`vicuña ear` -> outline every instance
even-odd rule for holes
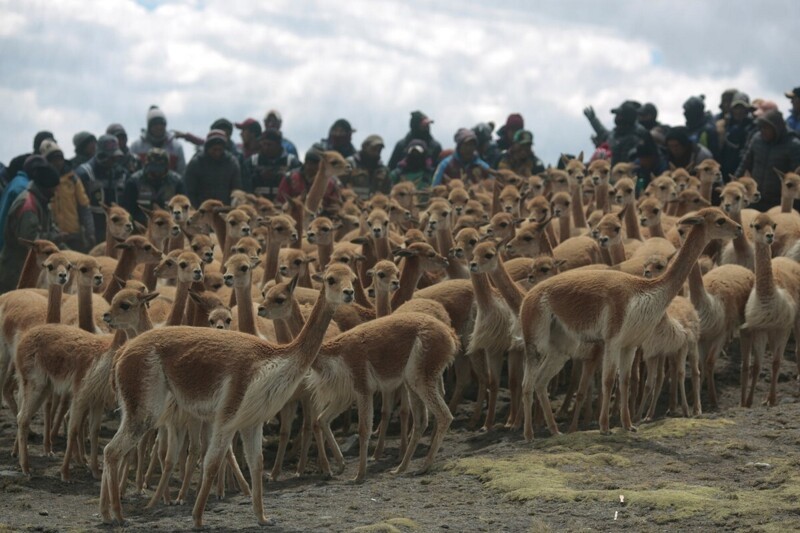
[[[124,241],[120,242],[118,242],[114,247],[115,249],[119,249],[124,250],[133,248],[133,245]]]
[[[565,259],[558,259],[554,261],[554,264],[556,268],[560,268],[561,267],[567,263],[567,260]]]
[[[785,173],[775,167],[773,167],[774,172],[778,175],[778,176],[782,183],[783,182],[785,177]]]
[[[140,299],[145,302],[149,302],[158,297],[160,293],[156,292],[152,292],[141,296]]]
[[[288,292],[293,293],[297,285],[299,277],[299,275],[295,275],[290,282],[288,286]]]
[[[699,225],[704,222],[704,218],[700,216],[688,216],[678,221],[678,224],[683,225]]]
[[[322,283],[324,279],[323,274],[318,272],[319,273],[314,273],[311,277],[312,280],[317,282]]]
[[[368,239],[364,237],[356,237],[350,240],[350,242],[354,244],[358,244],[362,245],[367,243]]]
[[[200,294],[191,288],[189,291],[189,295],[192,300],[198,305],[202,305],[202,298]]]
[[[410,250],[404,248],[400,248],[392,251],[393,256],[400,257],[409,257],[418,255]]]
[[[142,234],[146,234],[147,230],[147,228],[140,223],[136,221],[134,221],[134,227],[137,233]]]

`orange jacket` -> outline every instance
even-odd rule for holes
[[[73,234],[77,234],[81,233],[81,218],[79,215],[79,208],[87,208],[89,201],[81,181],[78,177],[71,171],[60,178],[60,182],[51,201],[50,205],[54,222],[62,232]]]

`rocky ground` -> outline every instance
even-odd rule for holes
[[[370,463],[367,481],[359,486],[348,481],[355,473],[357,446],[352,438],[340,434],[348,463],[345,473],[329,481],[317,475],[265,482],[265,507],[276,523],[266,531],[568,531],[583,530],[674,531],[787,531],[800,529],[800,404],[796,398],[795,363],[784,361],[778,407],[738,408],[738,360],[723,360],[718,374],[722,387],[721,409],[693,419],[663,418],[641,424],[636,434],[615,430],[611,436],[601,436],[596,429],[552,438],[540,431],[534,443],[524,443],[519,432],[499,430],[486,434],[466,429],[470,404],[463,405],[438,457],[434,471],[424,476],[392,476],[388,471],[398,463],[396,438],[389,439],[388,453],[382,461]],[[76,469],[71,484],[60,481],[58,470],[64,446],[63,438],[56,440],[56,457],[42,457],[40,426],[34,426],[31,440],[32,478],[23,477],[10,453],[16,426],[6,408],[0,411],[0,530],[80,531],[104,528],[98,514],[99,485],[86,470]],[[192,528],[190,504],[145,510],[146,496],[130,496],[124,502],[128,530],[178,531]],[[258,530],[248,499],[232,491],[222,502],[211,498],[205,514],[208,530]],[[270,467],[276,442],[270,438],[264,455]],[[109,422],[102,436],[109,439],[116,424]],[[767,385],[763,378],[756,396],[763,399]],[[417,452],[420,458],[426,450],[427,438]]]

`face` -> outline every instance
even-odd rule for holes
[[[243,129],[240,134],[241,136],[242,141],[244,144],[248,144],[252,142],[255,138],[255,137],[252,131],[248,129]]]
[[[282,152],[282,147],[281,143],[271,139],[261,139],[260,144],[262,154],[268,157],[278,157]]]
[[[791,99],[791,103],[793,111],[797,113],[800,112],[800,96],[793,96]]]
[[[383,149],[383,145],[370,145],[363,148],[364,154],[373,159],[379,158]]]
[[[774,128],[766,124],[760,124],[759,128],[761,135],[764,141],[771,142],[775,140],[776,136]]]
[[[90,157],[94,156],[96,153],[97,149],[97,145],[96,141],[90,141],[84,148],[83,150],[86,155]]]
[[[731,109],[731,114],[733,119],[738,122],[744,120],[748,114],[748,110],[742,105],[737,105]]]
[[[475,140],[470,140],[462,143],[458,148],[458,152],[460,157],[465,160],[471,160],[474,156],[477,148],[477,144]]]
[[[273,129],[280,130],[281,126],[281,121],[277,120],[272,114],[264,120],[265,129]]]
[[[164,122],[158,121],[153,123],[149,127],[149,132],[155,137],[161,137],[165,135],[166,131],[166,123]]]
[[[670,153],[674,157],[681,157],[685,155],[686,151],[685,147],[678,141],[673,139],[667,140],[667,147]]]
[[[651,123],[655,121],[655,116],[651,114],[647,113],[645,113],[639,115],[639,120],[641,123],[645,123],[647,124]]]
[[[47,157],[47,161],[58,171],[59,175],[63,169],[65,162],[65,160],[62,153],[56,152]]]
[[[212,159],[217,160],[221,159],[225,151],[225,149],[223,145],[219,143],[215,143],[206,149],[207,153]]]
[[[118,140],[118,142],[120,149],[124,151],[127,147],[127,143],[128,139],[126,134],[121,134],[116,136]]]
[[[315,176],[319,169],[320,164],[319,161],[307,160],[304,165],[304,169],[307,176]]]

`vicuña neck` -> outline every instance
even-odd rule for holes
[[[278,271],[278,265],[279,253],[281,246],[280,241],[270,232],[268,239],[264,264],[264,271],[262,279],[262,285],[275,278]]]
[[[166,324],[168,326],[177,326],[183,324],[186,305],[188,298],[189,289],[191,282],[178,281],[171,311]]]
[[[329,264],[333,251],[334,246],[332,240],[330,243],[322,244],[317,244],[318,261],[318,265],[321,271]]]
[[[48,304],[46,318],[46,323],[51,324],[56,324],[61,322],[61,299],[63,292],[63,286],[57,283],[52,283],[48,289]]]
[[[255,316],[253,312],[252,298],[250,286],[248,283],[246,286],[236,286],[234,291],[237,299],[238,317],[238,330],[241,332],[257,335],[255,320]]]
[[[221,213],[211,213],[212,218],[211,220],[214,231],[217,237],[218,242],[222,245],[226,244],[227,240],[227,227]],[[224,255],[224,249],[223,252]]]
[[[711,202],[712,198],[712,193],[713,181],[703,180],[701,184],[700,191],[702,197],[707,201]]]
[[[656,221],[652,226],[648,226],[650,237],[657,237],[666,238],[664,233],[663,228],[661,221],[661,217],[657,217]]]
[[[173,251],[179,249],[183,249],[185,245],[185,237],[182,231],[178,236],[169,238],[168,248],[167,252]]]
[[[134,249],[124,249],[121,253],[112,278],[103,294],[103,298],[110,304],[114,296],[124,287],[124,283],[131,277],[136,264]]]
[[[376,318],[379,318],[390,315],[392,311],[390,294],[389,291],[381,289],[381,290],[376,289],[375,294],[375,300]]]
[[[572,216],[574,220],[574,224],[576,228],[587,228],[588,226],[585,213],[585,207],[583,201],[582,183],[578,183],[574,189],[572,195],[571,207],[572,211]]]
[[[747,257],[752,251],[746,232],[743,231],[741,234],[733,239],[733,245],[737,258]],[[738,209],[730,213],[729,215],[732,220],[741,225],[742,221],[741,217],[741,213]]]
[[[93,313],[93,295],[92,286],[89,284],[79,284],[77,297],[78,299],[78,322],[79,328],[91,333],[95,333],[95,327]]]
[[[42,268],[37,264],[37,254],[32,246],[27,255],[25,262],[17,284],[17,289],[29,288],[33,288],[37,286],[37,282]]]
[[[470,279],[472,283],[475,295],[476,301],[479,307],[485,308],[489,307],[493,304],[492,297],[492,288],[487,274],[483,273],[478,273],[470,272]]]
[[[755,246],[755,286],[757,298],[762,301],[768,300],[774,297],[775,291],[775,283],[772,269],[771,258],[771,246],[760,242],[756,241]]]
[[[450,229],[445,228],[437,229],[437,245],[440,255],[448,258],[450,250],[453,248],[453,239]],[[469,279],[469,271],[463,263],[456,258],[450,258],[446,271],[449,279]]]
[[[323,158],[320,163],[318,171],[308,191],[305,201],[305,208],[314,213],[318,213],[328,181],[327,173],[328,167],[326,160]]]
[[[571,237],[571,216],[568,211],[559,216],[559,229],[560,237],[559,242],[563,242]]]
[[[400,278],[400,287],[393,295],[391,301],[391,308],[396,309],[401,305],[412,298],[415,290],[422,276],[422,272],[418,257],[404,257]]]
[[[698,262],[695,262],[690,272],[688,279],[690,295],[690,299],[695,308],[699,309],[705,305],[705,300],[707,295],[703,281],[702,272]]]
[[[621,242],[611,245],[608,249],[612,266],[621,263],[626,260],[624,244]]]
[[[601,182],[595,189],[595,203],[596,209],[601,210],[603,214],[607,214],[610,210],[610,206],[608,203],[608,184],[605,182]]]
[[[361,277],[359,274],[354,281],[354,294],[355,300],[357,304],[369,308],[373,308],[372,304],[369,300],[361,282]]]
[[[519,287],[513,280],[506,269],[503,260],[498,257],[498,267],[489,273],[490,278],[509,306],[514,312],[519,312],[524,295],[523,291]]]
[[[641,234],[638,219],[635,212],[635,208],[633,204],[628,204],[624,217],[626,235],[628,238],[635,239],[640,241],[643,240]]]
[[[781,213],[791,213],[793,208],[794,199],[792,195],[787,193],[788,192],[783,192],[781,198]]]
[[[120,251],[115,246],[115,239],[111,233],[111,226],[108,220],[106,222],[105,249],[105,255],[112,258],[117,259],[120,255]]]
[[[335,305],[328,302],[326,298],[326,289],[323,287],[309,317],[299,334],[286,348],[286,354],[297,358],[302,368],[309,368],[316,358],[323,341],[324,335],[335,312]]]
[[[539,231],[539,254],[544,255],[553,256],[553,247],[550,239],[546,231]],[[550,227],[549,223],[547,227]]]
[[[705,226],[693,226],[684,242],[673,259],[664,275],[652,281],[652,286],[655,292],[660,292],[666,297],[665,306],[679,293],[693,268],[708,242]]]

